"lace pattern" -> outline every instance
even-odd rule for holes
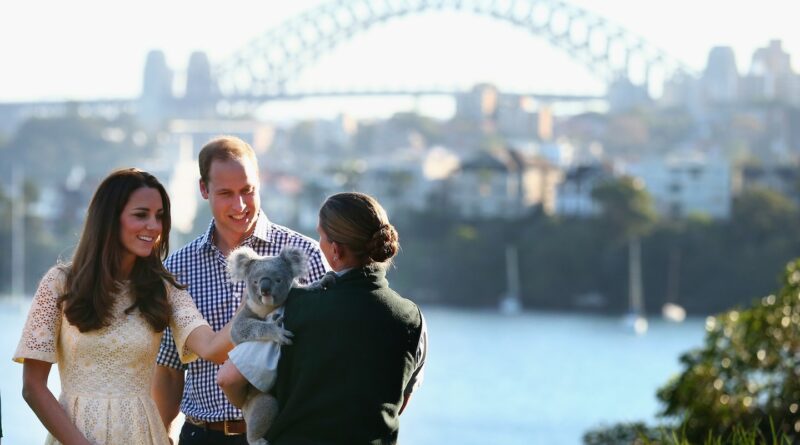
[[[63,291],[65,272],[55,266],[43,278],[35,294],[22,335],[13,359],[20,363],[27,359],[36,359],[58,364],[62,392],[59,398],[60,403],[74,423],[93,444],[125,444],[168,445],[167,434],[150,394],[150,388],[155,368],[155,359],[160,345],[161,333],[155,332],[137,310],[125,315],[125,310],[133,301],[126,287],[120,292],[112,310],[113,320],[109,326],[94,331],[82,333],[68,322],[57,306],[57,298]],[[186,291],[169,286],[168,298],[172,311],[170,322],[183,361],[190,362],[198,357],[186,348],[185,342],[192,330],[206,323]],[[56,444],[56,440],[49,436],[47,444]]]

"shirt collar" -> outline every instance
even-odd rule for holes
[[[259,210],[259,214],[254,231],[250,238],[256,238],[261,240],[269,244],[269,243],[273,242],[274,235],[273,224],[269,220],[263,210]]]
[[[263,210],[259,210],[259,214],[257,219],[255,228],[251,236],[244,240],[243,244],[250,244],[252,239],[257,239],[269,244],[274,241],[275,233],[273,229],[273,225],[269,220]],[[215,220],[212,218],[206,231],[201,237],[201,242],[197,245],[197,250],[206,249],[213,249],[213,236],[215,224]]]
[[[348,268],[338,271],[334,271],[337,277],[340,277],[351,270],[352,270],[352,268]]]
[[[353,268],[343,271],[342,275],[337,276],[337,283],[353,280],[366,277],[368,280],[380,286],[388,286],[385,276],[390,263],[387,262],[383,263],[374,262],[360,267]]]

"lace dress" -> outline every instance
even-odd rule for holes
[[[125,315],[124,310],[131,305],[132,298],[126,290],[121,291],[113,309],[114,321],[107,327],[83,334],[68,322],[56,305],[58,296],[63,288],[65,273],[55,266],[44,276],[34,297],[23,333],[13,360],[21,363],[26,359],[35,359],[58,364],[62,392],[58,400],[71,420],[92,444],[169,445],[169,439],[150,391],[161,334],[153,331],[137,310]],[[187,292],[169,286],[168,298],[172,311],[170,322],[182,361],[186,363],[198,358],[186,349],[185,340],[193,329],[206,323]],[[49,434],[46,445],[60,443]]]

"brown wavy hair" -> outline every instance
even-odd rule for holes
[[[319,223],[320,227],[330,240],[347,246],[359,261],[362,266],[374,263],[381,263],[389,261],[396,255],[400,248],[398,234],[393,225],[389,223],[388,217],[382,206],[372,197],[363,193],[351,192],[345,192],[330,196],[321,207],[319,213]]]
[[[120,238],[120,216],[134,190],[145,187],[156,189],[161,197],[163,209],[161,234],[148,257],[137,257],[129,278],[129,289],[135,302],[124,311],[129,314],[137,308],[155,332],[161,332],[167,327],[171,312],[167,297],[166,283],[184,289],[162,263],[169,251],[168,242],[171,225],[170,200],[163,185],[151,174],[134,168],[115,170],[99,185],[90,203],[80,240],[67,270],[64,294],[59,297],[59,304],[69,322],[84,333],[108,326],[112,320],[111,310],[119,292],[123,290],[120,274],[122,251],[123,247]]]

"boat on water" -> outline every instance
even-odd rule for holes
[[[519,297],[515,295],[507,295],[501,298],[499,306],[499,310],[502,314],[507,315],[513,315],[518,314],[522,312],[522,305]]]
[[[641,252],[640,241],[638,237],[632,237],[629,241],[629,310],[623,320],[624,325],[633,331],[637,335],[642,335],[646,333],[648,329],[648,322],[644,310],[644,300],[641,269]]]
[[[632,312],[628,312],[623,319],[623,323],[626,327],[626,328],[631,330],[637,335],[642,335],[646,333],[649,326],[648,321],[645,315],[640,313]]]
[[[670,322],[679,323],[683,322],[686,317],[686,311],[682,306],[677,303],[679,291],[679,281],[680,261],[681,257],[680,250],[675,246],[670,253],[670,259],[668,271],[667,292],[666,302],[662,307],[662,315],[663,319]]]
[[[662,307],[662,316],[665,320],[670,322],[679,323],[684,321],[686,317],[686,313],[685,309],[681,306],[675,303],[667,302]]]
[[[518,258],[516,246],[508,245],[506,248],[506,270],[507,292],[500,298],[499,305],[499,312],[505,315],[514,315],[522,312],[522,305],[520,295],[520,284]]]

